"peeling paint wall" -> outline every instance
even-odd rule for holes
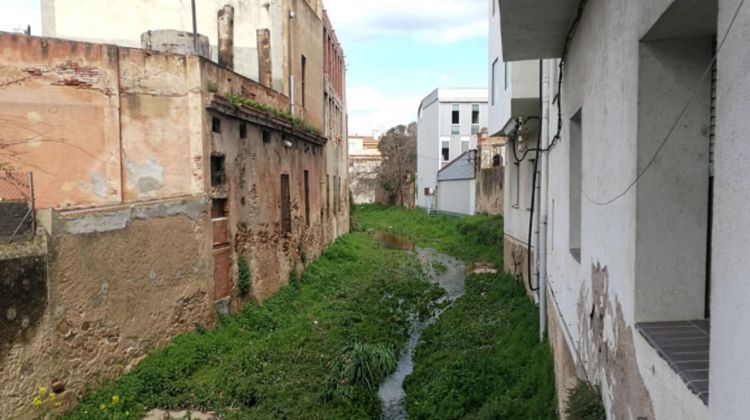
[[[121,189],[119,147],[118,85],[118,60],[116,47],[6,34],[0,34],[0,136],[0,162],[15,169],[34,171],[37,201],[37,207],[71,208],[120,203]]]

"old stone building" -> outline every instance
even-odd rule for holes
[[[86,385],[93,385],[135,366],[147,353],[168,343],[174,336],[200,325],[211,326],[218,312],[230,311],[245,303],[263,302],[348,228],[348,197],[344,191],[335,197],[330,186],[333,173],[347,173],[332,159],[324,124],[324,56],[322,10],[303,3],[312,25],[299,29],[299,39],[307,29],[306,45],[299,46],[302,97],[296,110],[289,95],[234,71],[239,57],[225,41],[218,57],[221,65],[197,54],[186,55],[156,51],[175,47],[156,42],[161,35],[173,40],[183,38],[184,52],[195,53],[191,34],[153,32],[149,35],[151,50],[69,40],[0,34],[0,165],[33,174],[37,229],[35,236],[0,245],[0,378],[6,385],[0,389],[0,413],[14,417],[29,415],[31,397],[40,384],[54,389],[67,404],[76,400]],[[250,270],[247,294],[238,283],[238,263],[243,259]]]
[[[497,215],[503,215],[504,180],[505,162],[505,145],[508,140],[503,137],[488,137],[486,128],[480,131],[477,143],[477,156],[476,193],[476,212],[484,214]]]

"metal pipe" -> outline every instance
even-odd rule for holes
[[[540,100],[539,129],[540,131],[538,148],[542,148],[548,151],[542,154],[543,163],[540,167],[541,175],[541,179],[539,183],[539,207],[537,225],[537,254],[538,258],[537,271],[537,283],[539,290],[539,331],[540,341],[544,341],[546,333],[547,324],[546,301],[547,250],[548,200],[548,167],[549,157],[548,144],[542,143],[549,143],[549,117],[545,118],[544,111],[544,63],[542,59],[539,62],[539,90]]]
[[[198,55],[198,43],[197,28],[196,5],[196,0],[191,0],[192,16],[193,38],[194,50],[194,54]]]

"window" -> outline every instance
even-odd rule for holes
[[[494,106],[499,98],[500,87],[499,82],[500,84],[500,73],[499,75],[500,68],[499,63],[499,59],[496,59],[492,64],[492,71],[491,75],[492,81],[492,89],[491,102]]]
[[[492,160],[492,166],[494,167],[498,167],[502,166],[502,157],[498,154],[494,154]]]
[[[571,255],[580,263],[582,217],[581,213],[582,195],[582,110],[579,110],[570,121],[570,150],[569,198],[569,247]]]
[[[212,132],[215,133],[221,133],[221,122],[220,118],[216,117],[212,117]]]
[[[305,209],[305,213],[306,225],[310,227],[310,199],[309,176],[309,171],[305,169],[304,174],[304,191]]]
[[[479,104],[473,104],[472,107],[472,124],[479,124],[480,111],[480,107]]]
[[[302,54],[301,61],[301,101],[303,108],[305,105],[306,97],[305,92],[306,94],[306,57]]]
[[[247,137],[247,127],[246,123],[242,122],[239,127],[239,135],[241,139],[246,139]]]
[[[271,134],[269,130],[264,129],[263,131],[262,129],[262,139],[263,143],[267,144],[271,142]]]
[[[211,155],[211,186],[214,187],[220,186],[225,184],[226,179],[225,172],[225,156],[222,154],[217,154],[215,153]]]
[[[460,108],[458,104],[454,104],[452,107],[452,124],[460,124]]]
[[[442,141],[441,148],[441,153],[442,161],[444,162],[448,162],[450,157],[450,141]]]
[[[340,176],[334,176],[334,211],[337,215],[341,210],[340,201],[340,196],[341,196],[340,192],[341,186],[340,180]]]
[[[330,216],[330,210],[331,202],[330,198],[331,186],[331,177],[330,175],[326,177],[326,214]]]
[[[460,125],[452,125],[451,128],[451,135],[459,135],[460,133]]]
[[[281,183],[281,226],[283,234],[288,234],[292,232],[291,206],[290,187],[290,180],[288,174],[282,174],[280,179]]]

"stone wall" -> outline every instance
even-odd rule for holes
[[[30,401],[40,385],[54,390],[66,405],[77,401],[86,386],[95,386],[132,368],[149,352],[164,346],[177,334],[194,329],[196,325],[210,325],[213,315],[211,263],[208,244],[210,232],[206,200],[197,199],[106,211],[55,215],[49,239],[26,253],[32,256],[0,262],[0,270],[3,274],[0,331],[4,347],[0,353],[0,377],[5,385],[0,390],[0,412],[13,418],[30,416],[34,408]]]
[[[476,190],[476,213],[484,213],[492,215],[503,215],[504,177],[504,166],[497,166],[499,167],[483,168],[477,171]]]

